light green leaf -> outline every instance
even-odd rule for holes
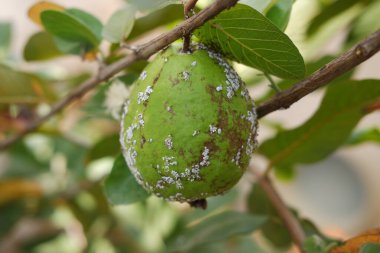
[[[103,37],[109,41],[113,43],[118,43],[122,41],[127,38],[131,31],[134,25],[135,15],[136,10],[134,6],[128,5],[123,8],[115,12],[110,18],[107,22],[102,32]]]
[[[114,205],[123,205],[130,204],[141,201],[145,200],[149,195],[136,181],[134,177],[131,173],[122,155],[119,155],[116,159],[113,166],[112,170],[110,174],[106,179],[104,185],[104,190],[107,198],[110,203]]]
[[[140,11],[145,12],[152,11],[163,8],[167,6],[172,4],[176,4],[181,3],[181,0],[125,0],[129,3],[134,6]]]
[[[225,240],[233,236],[251,233],[262,225],[267,219],[263,216],[255,216],[231,211],[227,211],[207,218],[194,225],[190,226],[170,242],[168,246],[169,252],[186,251],[198,246],[199,246]]]
[[[83,16],[81,20],[69,12],[62,12],[49,10],[42,12],[41,17],[42,22],[46,30],[51,33],[58,38],[62,40],[74,43],[79,43],[85,46],[97,47],[100,42],[97,34],[83,21],[88,19]],[[77,14],[79,12],[73,11]]]
[[[228,57],[233,60],[262,71],[282,78],[295,79],[299,79],[303,77],[305,73],[305,68],[303,59],[298,50],[289,38],[282,32],[270,21],[259,12],[245,5],[236,5],[235,7],[221,13],[214,19],[207,22],[206,24],[196,31],[196,35],[200,38],[201,42],[216,48]]]
[[[269,8],[266,12],[265,16],[275,24],[280,30],[284,31],[288,24],[293,4],[293,0],[279,0]]]
[[[0,22],[0,60],[5,58],[8,56],[8,52],[10,47],[11,41],[11,23],[5,22]]]
[[[345,142],[361,118],[366,115],[365,106],[374,101],[380,99],[380,80],[372,80],[354,81],[344,80],[331,84],[328,88],[320,107],[313,117],[302,125],[296,128],[278,133],[274,138],[266,141],[260,146],[259,151],[269,159],[272,165],[278,169],[278,171],[291,168],[297,164],[306,164],[318,162],[329,155]]]
[[[361,247],[361,248],[359,253],[376,253],[380,252],[380,244],[368,243]]]
[[[23,54],[24,54],[24,59],[27,61],[33,61],[46,60],[63,55],[61,51],[57,48],[56,44],[55,44],[53,36],[50,33],[43,31],[35,34],[30,37],[25,46]]]
[[[351,135],[346,144],[349,145],[357,145],[362,144],[366,142],[373,142],[379,144],[380,144],[380,129],[378,128],[369,128],[371,129],[367,129],[355,132]]]
[[[239,2],[240,4],[244,4],[253,8],[262,13],[264,13],[266,9],[270,6],[273,1],[274,0],[259,0],[261,1],[253,0],[240,0]]]

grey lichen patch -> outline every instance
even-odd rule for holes
[[[186,71],[183,71],[182,74],[182,78],[184,81],[188,81],[190,78],[190,72]]]
[[[216,88],[216,91],[222,91],[223,90],[223,86],[222,85],[218,85]]]

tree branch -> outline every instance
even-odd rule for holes
[[[138,60],[146,59],[176,40],[204,24],[205,22],[214,17],[222,11],[235,5],[238,0],[218,0],[195,15],[187,19],[175,28],[172,30],[157,37],[149,42],[137,47],[136,52],[104,68],[95,76],[85,81],[79,86],[71,92],[64,98],[52,106],[50,112],[43,116],[34,120],[18,133],[0,142],[0,151],[5,149],[20,139],[25,135],[35,130],[42,124],[77,99],[81,97],[87,92],[95,87],[100,83],[110,78],[114,75],[133,63]]]
[[[278,193],[274,187],[270,179],[265,175],[259,178],[258,182],[267,195],[269,199],[275,208],[279,216],[282,220],[284,224],[289,232],[291,236],[293,241],[300,251],[303,252],[303,243],[305,239],[305,234],[300,224],[291,212],[283,201]]]
[[[327,84],[334,79],[347,72],[372,56],[380,50],[380,29],[366,39],[359,43],[342,55],[324,66],[315,72],[306,79],[298,83],[291,88],[279,93],[274,97],[268,101],[260,105],[257,109],[258,118],[260,118],[274,111],[285,108],[286,109],[303,97],[319,88]]]

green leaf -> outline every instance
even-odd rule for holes
[[[355,132],[351,135],[346,144],[349,145],[355,145],[362,144],[366,142],[374,142],[378,144],[380,144],[380,129],[376,128],[369,128],[371,129],[367,129]]]
[[[96,17],[91,14],[75,8],[71,8],[69,9],[65,9],[65,12],[71,15],[81,22],[96,36],[99,42],[102,38],[101,34],[102,32],[103,26],[101,22]]]
[[[42,12],[41,17],[42,22],[46,30],[61,40],[80,44],[84,47],[96,48],[100,42],[96,29],[91,29],[99,26],[97,25],[99,24],[91,23],[91,18],[76,10],[71,9],[64,12],[50,10]],[[90,27],[90,23],[92,24]]]
[[[298,50],[286,34],[282,32],[270,21],[259,12],[245,5],[236,5],[235,7],[221,13],[214,19],[207,22],[206,24],[196,31],[196,35],[200,38],[201,42],[216,48],[228,57],[233,60],[262,71],[282,78],[295,79],[299,79],[303,77],[305,73],[305,68],[303,59]]]
[[[11,23],[7,22],[0,22],[0,60],[6,58],[8,55],[11,42]]]
[[[116,205],[120,205],[131,204],[137,202],[142,201],[149,197],[149,195],[137,182],[134,177],[131,173],[122,155],[119,155],[116,159],[113,165],[112,170],[110,174],[106,179],[104,185],[104,190],[108,200],[111,204]]]
[[[293,0],[278,0],[275,4],[270,7],[266,13],[265,16],[270,20],[282,31],[284,31],[288,24],[293,4]]]
[[[62,53],[57,47],[54,41],[53,37],[50,33],[43,31],[35,34],[30,37],[25,46],[23,54],[24,54],[24,59],[27,61],[33,61],[46,60],[54,58],[62,55]]]
[[[361,253],[376,253],[380,252],[380,244],[368,243],[361,247],[360,251],[358,252]]]
[[[109,41],[113,43],[118,43],[124,40],[129,35],[132,30],[134,24],[135,16],[136,9],[131,5],[127,5],[121,9],[116,11],[110,18],[107,22],[102,32],[103,37]]]
[[[228,211],[206,218],[195,225],[189,226],[171,242],[168,245],[169,252],[186,251],[198,246],[209,244],[214,242],[223,241],[233,236],[251,233],[262,225],[266,220],[265,216],[255,216],[231,211]]]
[[[296,128],[278,133],[274,138],[266,141],[260,146],[259,151],[269,159],[272,165],[280,171],[284,169],[292,168],[296,164],[308,164],[317,162],[329,155],[345,142],[361,118],[367,114],[364,109],[367,104],[380,98],[380,80],[372,80],[354,81],[344,80],[331,84],[328,88],[320,107],[313,117],[302,125]]]

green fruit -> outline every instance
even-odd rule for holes
[[[200,45],[197,50],[192,53],[181,53],[178,49],[171,47],[158,55],[146,68],[136,82],[129,101],[125,104],[120,139],[127,164],[137,180],[146,190],[171,201],[189,202],[224,193],[237,183],[246,169],[255,146],[256,130],[257,123],[255,110],[247,91],[237,74],[227,62],[218,54]]]

